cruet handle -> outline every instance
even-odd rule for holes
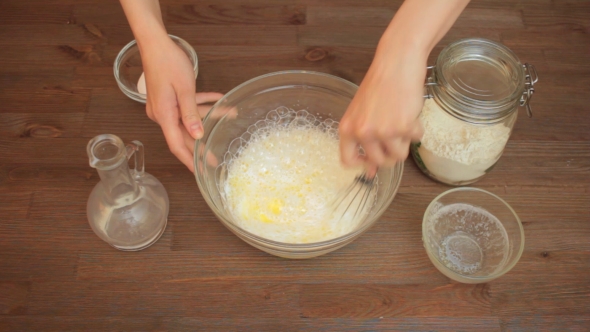
[[[139,141],[135,140],[130,143],[126,145],[127,154],[127,158],[130,159],[132,155],[135,155],[134,165],[135,175],[136,178],[140,178],[143,177],[144,173],[145,166],[144,161],[144,145]]]

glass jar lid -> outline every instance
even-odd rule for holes
[[[459,40],[447,46],[440,54],[433,69],[433,77],[429,78],[428,84],[431,88],[432,97],[452,115],[468,122],[481,123],[499,122],[511,114],[522,104],[523,94],[527,93],[527,85],[531,80],[527,72],[528,67],[521,64],[517,56],[509,49],[503,45],[489,40],[477,38]]]

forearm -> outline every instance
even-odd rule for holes
[[[167,36],[167,33],[162,18],[159,2],[158,0],[119,0],[122,6],[133,33],[139,45],[140,49],[151,47],[157,43],[159,38]]]
[[[406,0],[402,5],[390,23],[379,43],[376,55],[376,61],[385,61],[398,51],[407,52],[410,56],[419,57],[425,61],[431,51],[452,26],[469,2],[469,0]]]

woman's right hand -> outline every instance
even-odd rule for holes
[[[200,119],[209,111],[210,106],[198,105],[213,103],[220,99],[223,95],[219,93],[195,93],[195,76],[192,63],[188,57],[167,35],[152,40],[148,46],[140,46],[146,83],[147,95],[146,111],[149,118],[160,125],[171,152],[194,173],[193,158],[195,140],[203,137],[203,127]]]

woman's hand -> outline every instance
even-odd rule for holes
[[[422,129],[417,119],[423,104],[424,84],[427,57],[430,52],[451,27],[470,0],[405,0],[381,38],[374,60],[340,124],[341,155],[343,164],[351,166],[365,163],[370,177],[380,166],[391,166],[407,157],[410,141],[421,139]],[[363,147],[364,155],[358,155],[359,147]]]
[[[365,165],[369,176],[374,175],[379,167],[385,167],[392,166],[399,161],[403,161],[408,155],[410,142],[418,140],[422,137],[422,129],[418,116],[423,105],[424,85],[424,80],[426,72],[426,58],[407,53],[401,52],[390,52],[387,59],[376,57],[340,123],[339,127],[341,158],[344,165],[349,166]],[[364,150],[364,154],[359,154],[359,146]]]
[[[195,77],[192,63],[184,52],[166,35],[148,47],[142,49],[142,60],[145,73],[147,92],[146,110],[148,117],[160,125],[170,149],[173,154],[194,173],[193,159],[195,139],[200,139],[203,134],[201,119],[209,110],[211,106],[199,105],[217,102],[223,95],[219,93],[195,93]]]

